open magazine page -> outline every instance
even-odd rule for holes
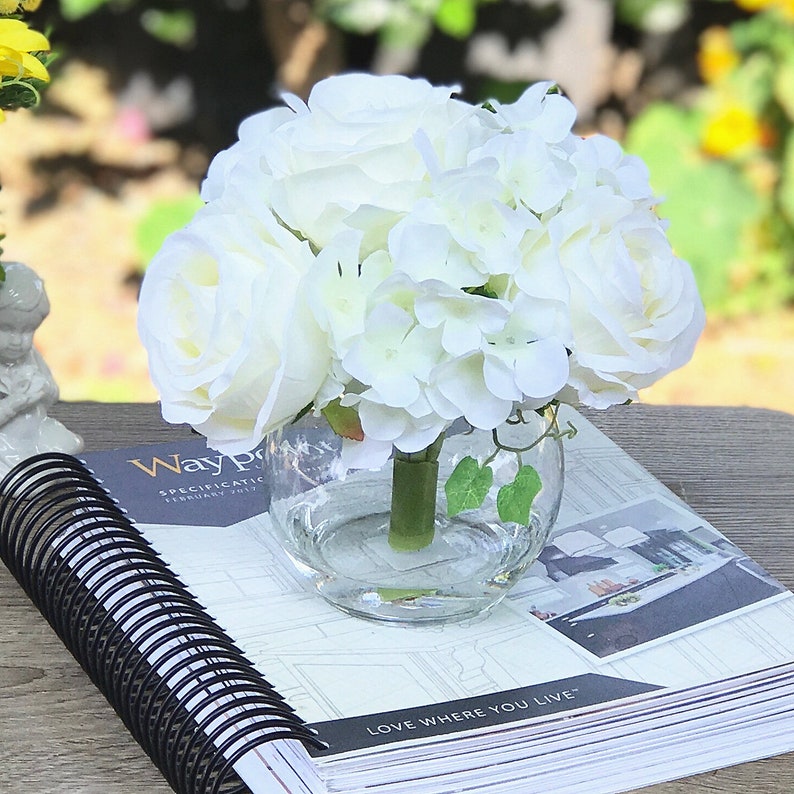
[[[287,702],[324,737],[338,740],[334,752],[354,752],[378,745],[466,731],[490,730],[525,719],[539,720],[628,697],[643,699],[666,690],[680,690],[787,663],[794,659],[794,596],[738,548],[685,505],[583,417],[570,410],[561,415],[577,427],[577,437],[566,441],[566,484],[561,512],[548,545],[523,579],[492,612],[465,623],[426,627],[378,625],[345,615],[324,603],[294,569],[269,530],[256,454],[229,458],[207,450],[202,441],[177,443],[155,455],[144,447],[122,460],[110,452],[85,456],[161,555]]]

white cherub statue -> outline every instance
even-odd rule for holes
[[[50,306],[42,281],[33,270],[21,263],[9,263],[4,266],[6,275],[5,282],[0,285],[0,476],[22,460],[41,452],[56,451],[74,454],[83,448],[82,439],[53,418],[47,416],[48,410],[57,402],[59,395],[58,387],[42,357],[33,347],[33,334],[49,312]]]

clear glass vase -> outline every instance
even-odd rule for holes
[[[262,462],[274,531],[298,570],[310,578],[319,594],[336,607],[358,617],[404,623],[430,623],[469,618],[497,604],[542,550],[559,511],[563,482],[563,448],[551,408],[543,414],[527,411],[494,433],[455,426],[448,430],[438,453],[438,477],[418,488],[410,470],[408,490],[401,477],[393,478],[394,458],[380,470],[345,470],[340,458],[342,442],[323,419],[309,415],[267,437]],[[494,479],[481,505],[449,516],[446,483],[460,461],[468,457],[490,467]],[[534,469],[541,481],[525,522],[504,520],[499,490],[507,485],[512,497],[525,480],[515,478],[520,467]],[[390,535],[393,494],[395,506],[409,504],[408,516],[428,514],[430,524],[417,531],[421,540],[412,545]],[[405,509],[401,511],[401,526],[406,523]]]

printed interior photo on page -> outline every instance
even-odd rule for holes
[[[787,590],[749,557],[696,514],[657,495],[565,527],[556,529],[536,562],[510,595],[513,605],[523,604],[530,613],[582,648],[601,658],[628,651],[751,606]]]

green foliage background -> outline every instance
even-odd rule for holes
[[[678,253],[692,264],[705,302],[713,315],[758,312],[794,303],[794,21],[774,7],[729,25],[728,35],[737,63],[716,81],[701,87],[688,101],[651,103],[629,123],[625,143],[627,150],[643,157],[649,165],[653,187],[664,199],[658,213],[670,220],[669,235]],[[721,130],[726,150],[712,153],[704,143],[708,128],[721,104],[740,109],[759,130],[759,139],[743,143],[736,127]],[[738,138],[731,144],[732,133]]]

